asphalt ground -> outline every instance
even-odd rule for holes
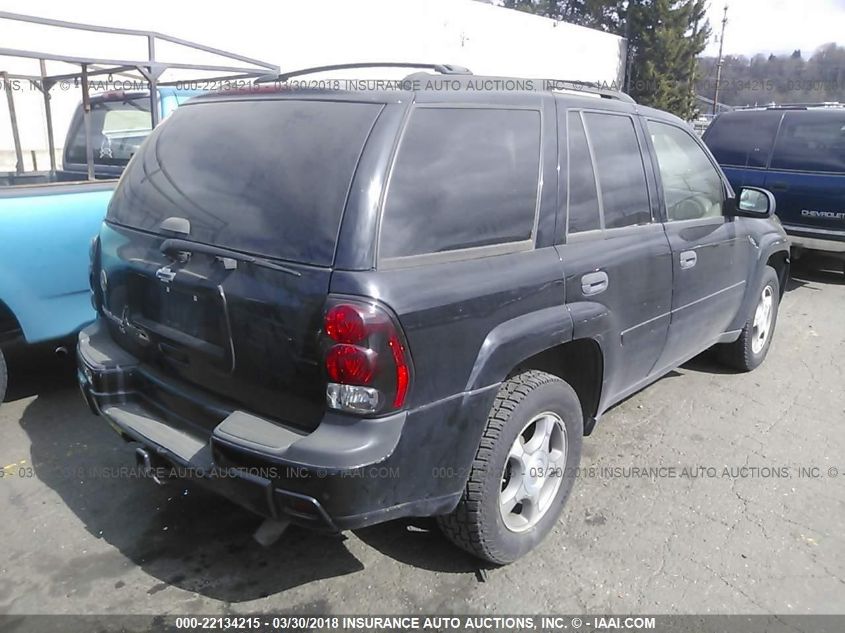
[[[840,270],[820,270],[806,263],[796,268],[783,301],[773,347],[765,364],[752,374],[737,374],[722,368],[706,353],[610,410],[584,444],[582,474],[555,530],[535,552],[507,567],[486,569],[445,541],[431,520],[398,521],[329,537],[293,527],[266,549],[251,538],[261,520],[210,493],[180,485],[159,487],[138,478],[91,476],[133,465],[133,453],[102,420],[89,413],[76,387],[72,359],[56,359],[48,349],[23,349],[10,352],[10,391],[0,411],[0,490],[0,613],[142,613],[147,614],[280,612],[337,614],[410,613],[841,613],[845,607],[845,370],[845,277]]]

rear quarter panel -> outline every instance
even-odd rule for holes
[[[401,464],[401,477],[393,481],[396,498],[419,499],[438,499],[453,495],[456,503],[469,475],[468,467],[476,453],[497,388],[517,364],[528,357],[571,338],[571,319],[564,303],[564,282],[560,259],[552,246],[530,251],[480,259],[387,271],[335,271],[331,287],[333,293],[376,297],[393,310],[404,330],[414,368],[408,399],[409,415],[390,463]]]
[[[571,338],[570,317],[565,307],[562,268],[556,250],[549,248],[461,262],[453,262],[402,270],[362,272],[335,271],[331,288],[332,293],[376,297],[395,312],[406,335],[414,367],[414,383],[409,394],[409,404],[411,408],[437,401],[463,392],[496,384],[505,378],[512,367],[524,358]],[[511,329],[524,334],[547,335],[535,350],[523,336],[516,339],[521,345],[511,346]],[[520,327],[521,320],[526,318],[527,331]]]

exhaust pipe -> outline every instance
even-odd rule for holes
[[[280,519],[266,518],[253,535],[254,540],[262,546],[266,548],[274,544],[282,535],[290,524],[290,520],[286,519]]]
[[[60,357],[66,357],[68,354],[68,349],[64,346],[58,346],[54,351],[55,354]]]
[[[165,485],[166,481],[159,477],[157,473],[157,469],[153,466],[153,459],[147,450],[143,448],[136,448],[135,455],[136,463],[145,476],[149,477],[158,485]]]

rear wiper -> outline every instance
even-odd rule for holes
[[[238,261],[247,263],[300,277],[302,273],[294,269],[277,264],[267,259],[249,255],[233,250],[180,239],[167,239],[160,245],[160,251],[165,254],[174,252],[203,253],[219,258],[227,269],[235,268]]]

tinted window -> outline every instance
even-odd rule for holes
[[[190,239],[248,252],[321,265],[332,264],[343,207],[360,153],[381,106],[376,104],[281,100],[196,103],[178,109],[150,135],[147,141],[128,166],[109,206],[109,220],[154,232],[165,218],[175,216],[187,218],[191,224]]]
[[[540,113],[532,110],[418,108],[413,114],[403,137],[391,178],[381,230],[380,256],[384,258],[415,255],[531,239],[534,223],[538,183],[540,143]]]
[[[751,167],[766,167],[771,149],[782,114],[781,112],[769,111],[763,112],[724,114],[715,119],[705,133],[703,138],[716,159],[721,165]]]
[[[845,173],[845,112],[825,111],[788,112],[785,116],[772,158],[771,169],[778,169]]]
[[[141,144],[151,131],[150,101],[148,97],[141,97],[120,101],[101,101],[93,103],[90,118],[91,140],[94,164],[125,166],[131,157],[137,152]],[[81,121],[74,131],[66,152],[68,163],[86,163],[85,125]]]
[[[703,150],[688,133],[674,126],[649,120],[648,127],[658,160],[665,201],[669,220],[682,220],[722,216],[722,209],[724,187],[720,176]]]
[[[632,118],[625,116],[591,113],[585,113],[584,116],[598,171],[605,227],[609,229],[648,223],[652,220],[644,167]]]
[[[568,190],[569,194],[568,233],[574,233],[592,230],[601,228],[601,222],[593,167],[580,114],[576,112],[569,112],[568,117],[569,175]]]

